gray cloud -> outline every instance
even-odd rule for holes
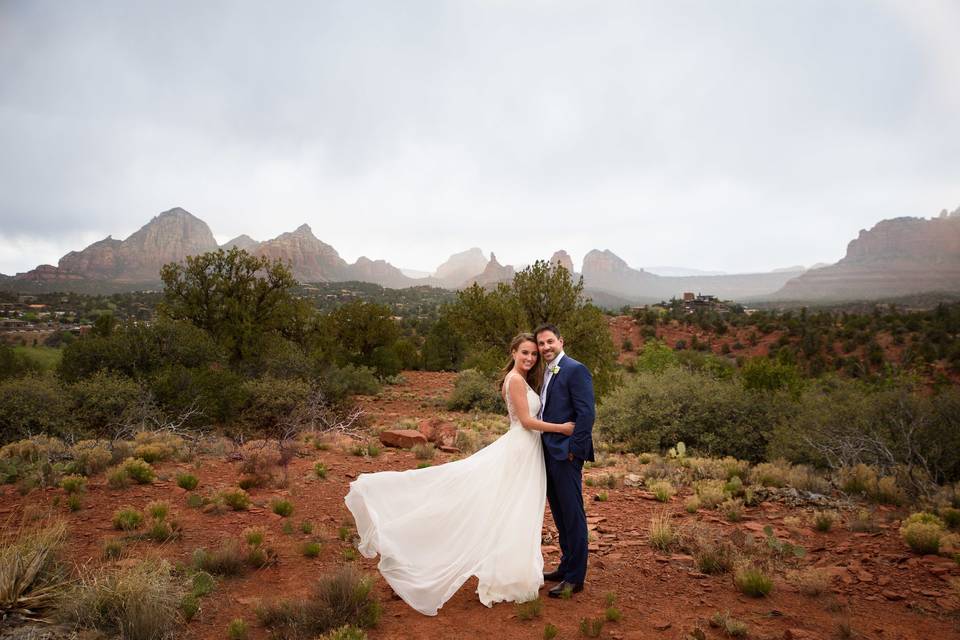
[[[242,232],[265,239],[306,222],[350,261],[363,254],[413,268],[432,269],[450,253],[475,245],[494,250],[502,261],[522,263],[564,247],[578,260],[591,248],[609,248],[635,266],[664,263],[741,272],[838,259],[857,231],[887,217],[928,214],[960,204],[957,111],[960,106],[960,51],[948,25],[958,23],[958,8],[952,3],[860,2],[528,2],[282,3],[276,7],[254,2],[60,3],[41,1],[0,4],[0,258],[0,272],[23,271],[108,234],[123,238],[160,211],[179,204],[205,220],[222,240]]]

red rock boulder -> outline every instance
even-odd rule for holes
[[[420,431],[410,430],[385,430],[379,435],[380,442],[386,446],[401,448],[410,448],[418,444],[426,444],[428,440]]]

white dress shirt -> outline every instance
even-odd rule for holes
[[[541,406],[538,418],[542,420],[543,413],[545,408],[548,388],[550,382],[553,376],[552,367],[557,366],[565,354],[562,350],[551,362],[547,364],[544,374],[544,378],[540,394]]]

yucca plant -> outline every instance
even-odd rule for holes
[[[56,598],[65,586],[65,576],[57,560],[57,553],[66,540],[66,525],[61,521],[55,521],[42,528],[31,530],[22,528],[0,540],[0,620],[13,614],[30,620],[47,621],[45,615],[54,606]]]

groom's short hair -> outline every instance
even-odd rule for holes
[[[548,323],[542,323],[535,329],[534,334],[535,337],[538,338],[539,334],[545,331],[549,331],[553,333],[557,338],[562,338],[559,330],[554,324]]]

